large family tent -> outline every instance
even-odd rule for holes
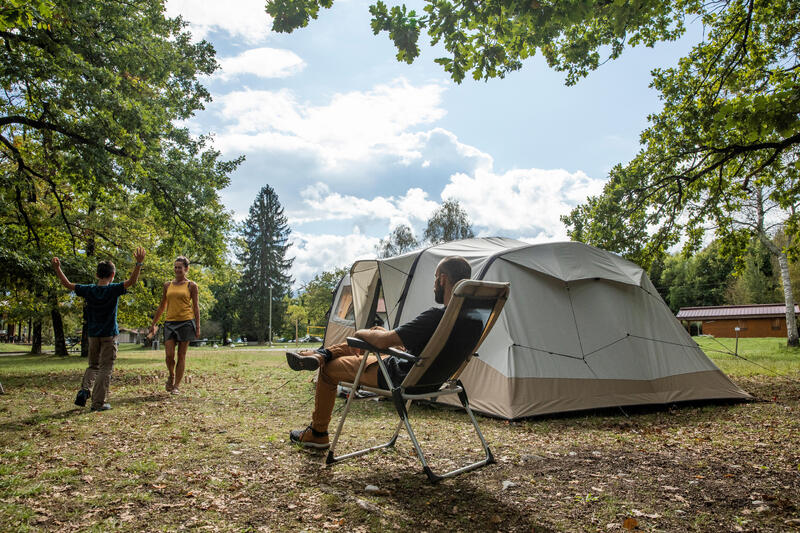
[[[434,269],[444,256],[461,255],[471,263],[474,279],[511,282],[511,295],[500,317],[478,353],[461,375],[475,410],[506,419],[602,407],[668,403],[688,400],[749,398],[748,394],[739,388],[710,361],[672,314],[642,268],[616,255],[578,242],[532,244],[505,238],[481,238],[450,242],[392,258],[357,261],[335,292],[324,346],[340,342],[355,329],[381,324],[391,329],[409,320],[433,304]]]

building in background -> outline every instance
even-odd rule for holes
[[[787,337],[785,304],[776,303],[774,304],[735,305],[724,306],[686,307],[680,309],[676,317],[692,335],[699,334],[711,335],[715,337],[732,338],[738,336],[735,328],[739,328],[738,337]],[[800,307],[795,304],[795,314],[800,313]]]

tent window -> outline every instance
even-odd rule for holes
[[[352,291],[352,286],[344,286],[335,311],[335,316],[342,319],[351,321],[354,320],[353,300]]]

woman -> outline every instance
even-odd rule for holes
[[[179,255],[174,262],[174,280],[164,283],[162,299],[150,327],[150,335],[154,335],[158,321],[162,313],[166,310],[164,326],[164,339],[166,355],[166,364],[169,374],[166,384],[166,390],[174,394],[178,394],[185,367],[185,360],[189,342],[200,336],[199,305],[198,287],[196,283],[185,278],[190,266],[187,258]],[[176,342],[178,347],[178,357],[176,363],[175,356]]]

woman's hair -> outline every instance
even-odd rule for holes
[[[175,260],[175,262],[181,262],[188,270],[190,264],[188,259],[184,256],[180,255],[182,256],[178,256]]]
[[[103,279],[110,277],[111,275],[115,273],[115,266],[113,262],[109,260],[99,262],[97,267],[96,274],[98,278]]]

